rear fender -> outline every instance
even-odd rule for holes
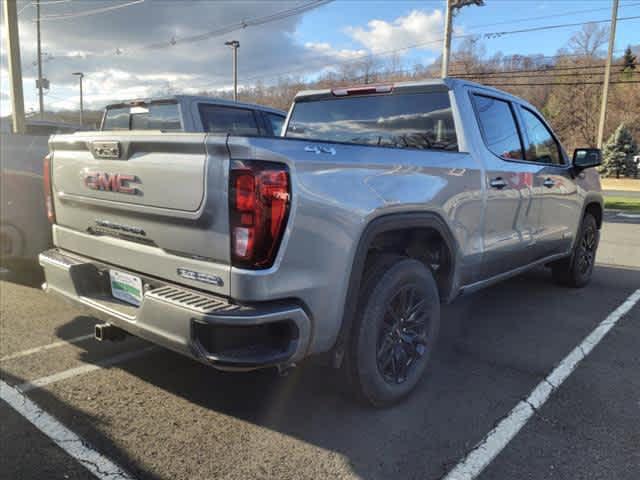
[[[340,331],[335,345],[332,351],[331,359],[333,366],[337,367],[341,365],[344,354],[356,313],[360,287],[364,271],[367,254],[374,239],[380,234],[386,232],[411,228],[431,228],[437,231],[444,240],[451,255],[451,267],[447,283],[449,287],[441,300],[444,303],[448,303],[456,297],[459,290],[458,269],[458,260],[459,250],[457,243],[445,221],[438,214],[427,212],[417,212],[415,213],[402,213],[385,215],[372,220],[365,228],[359,240],[355,253],[348,285]]]

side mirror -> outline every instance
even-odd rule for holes
[[[602,164],[602,155],[600,149],[590,148],[579,148],[574,151],[573,156],[573,167],[580,169],[584,169],[598,166]]]

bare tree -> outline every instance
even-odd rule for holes
[[[570,49],[576,54],[591,57],[596,57],[600,49],[608,43],[609,28],[605,26],[599,26],[594,23],[588,23],[582,27],[582,29],[571,37],[568,44]]]
[[[453,70],[459,73],[476,73],[484,70],[484,66],[483,59],[486,54],[486,49],[479,36],[473,36],[471,37],[466,37],[461,43],[457,50],[453,52],[451,65]]]

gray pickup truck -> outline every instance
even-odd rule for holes
[[[114,339],[128,332],[223,370],[245,370],[271,366],[287,369],[310,355],[322,354],[345,372],[357,396],[374,405],[390,405],[409,393],[420,380],[434,347],[440,321],[440,305],[536,266],[548,265],[557,281],[577,288],[586,284],[592,273],[604,208],[598,174],[592,167],[601,163],[599,150],[578,149],[570,159],[541,115],[527,102],[498,90],[461,80],[447,79],[389,85],[370,85],[298,93],[279,138],[254,136],[241,129],[233,135],[144,130],[87,132],[52,137],[46,163],[49,181],[45,187],[55,247],[39,256],[46,275],[45,290],[86,306],[107,322],[96,327],[97,338]]]

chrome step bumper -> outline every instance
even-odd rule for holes
[[[310,340],[311,322],[304,309],[294,302],[273,302],[245,305],[238,305],[226,299],[106,264],[59,249],[51,249],[39,255],[39,262],[45,271],[46,283],[42,286],[46,292],[56,294],[73,303],[89,308],[93,315],[122,329],[129,333],[216,367],[227,370],[243,370],[294,363],[304,358]],[[109,272],[110,268],[140,276],[144,286],[143,302],[139,307],[122,302],[110,295]]]

